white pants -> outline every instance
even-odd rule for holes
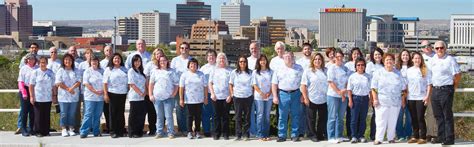
[[[385,133],[387,130],[387,138],[390,142],[390,140],[394,140],[396,133],[396,126],[399,112],[400,112],[401,107],[399,106],[396,107],[392,106],[382,106],[378,105],[380,106],[375,107],[375,112],[376,116],[375,117],[376,129],[375,140],[378,141],[382,142],[384,138]]]

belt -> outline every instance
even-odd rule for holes
[[[453,88],[453,85],[446,85],[442,86],[433,86],[434,89],[444,89]]]
[[[289,91],[280,89],[279,90],[284,92],[287,93],[292,93],[298,91],[300,89],[291,90],[287,90]]]

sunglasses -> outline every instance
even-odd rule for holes
[[[444,49],[444,47],[435,47],[435,50],[439,50]]]
[[[58,52],[50,52],[56,54]]]

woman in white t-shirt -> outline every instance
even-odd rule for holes
[[[430,101],[432,84],[431,83],[431,71],[427,67],[424,62],[423,57],[419,52],[413,52],[413,56],[412,60],[413,66],[407,69],[407,73],[408,95],[408,103],[407,105],[411,115],[412,125],[413,129],[413,133],[412,138],[407,143],[413,143],[424,144],[428,141],[426,139],[427,129],[425,119],[425,112],[428,105]]]
[[[143,72],[143,67],[142,60],[141,56],[137,54],[132,57],[132,67],[128,71],[128,79],[129,91],[127,95],[130,105],[130,112],[128,120],[129,127],[128,128],[128,136],[131,138],[138,138],[143,136],[143,132],[145,117],[145,97],[147,93],[146,87],[148,87],[145,74]]]
[[[271,82],[273,71],[269,67],[268,60],[265,55],[261,55],[257,61],[256,68],[252,74],[252,82],[254,90],[255,95],[254,96],[255,104],[257,112],[256,122],[257,130],[257,137],[261,139],[259,140],[266,141],[270,140],[269,136],[270,122],[270,113],[272,105],[273,98],[271,88]]]
[[[232,71],[228,66],[227,58],[224,53],[219,53],[217,56],[217,67],[210,73],[209,78],[209,82],[208,86],[210,91],[211,96],[210,96],[214,106],[215,115],[214,118],[214,126],[215,126],[213,139],[218,140],[222,134],[223,138],[224,136],[224,140],[229,140],[229,113],[231,98],[229,90],[229,83],[230,75]]]
[[[95,137],[100,136],[100,119],[102,112],[104,104],[103,93],[103,87],[102,83],[103,79],[103,74],[104,70],[100,67],[99,57],[93,57],[90,61],[91,68],[86,68],[83,75],[84,91],[84,115],[82,123],[80,130],[80,137],[85,138],[89,133],[91,129]]]
[[[396,131],[397,137],[401,143],[402,140],[403,141],[407,140],[412,134],[412,122],[408,108],[409,107],[406,107],[401,109],[398,117]],[[405,81],[405,84],[407,81],[407,69],[412,66],[410,51],[406,50],[408,49],[403,49],[398,56],[396,63],[396,67],[400,72],[402,76]]]
[[[366,127],[366,119],[368,110],[370,89],[370,82],[371,78],[365,71],[366,61],[362,58],[357,58],[354,63],[355,73],[351,74],[348,80],[347,90],[348,90],[349,101],[348,106],[351,110],[350,129],[352,128],[350,136],[352,136],[351,143],[363,142],[363,143],[367,142],[364,136]]]
[[[383,69],[383,63],[382,58],[384,54],[383,50],[377,47],[372,50],[372,51],[369,58],[371,60],[367,63],[366,68],[366,73],[373,77],[373,72],[379,69]],[[374,93],[371,93],[372,96],[369,97],[369,107],[372,107],[373,109],[373,113],[371,117],[370,126],[370,132],[369,134],[370,140],[375,140],[376,127],[375,122],[375,108],[374,108],[372,103],[373,101],[373,97]]]
[[[187,113],[187,129],[188,133],[187,136],[190,140],[195,138],[199,139],[201,138],[200,131],[201,127],[202,107],[203,104],[207,105],[208,104],[207,100],[208,90],[206,79],[204,74],[200,71],[198,71],[198,66],[199,66],[198,62],[195,58],[191,58],[188,63],[187,68],[188,66],[188,71],[186,71],[181,75],[179,83],[179,91],[180,101],[179,103],[182,108],[186,103]],[[192,124],[194,121],[194,131]]]

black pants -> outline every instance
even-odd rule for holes
[[[21,125],[22,133],[34,133],[34,113],[33,106],[30,102],[30,95],[28,91],[27,93],[27,97],[25,98],[22,97],[21,100],[22,101],[21,106],[23,109],[24,110],[19,113],[23,113],[22,116],[22,120]],[[24,86],[24,88],[28,90],[29,88],[28,86]],[[28,122],[28,126],[27,128],[27,124]],[[26,129],[29,128],[30,130]]]
[[[309,137],[314,137],[318,139],[319,140],[324,140],[325,138],[325,134],[327,127],[327,117],[328,113],[327,109],[327,105],[326,103],[320,104],[315,104],[310,102],[309,106],[306,106],[307,116],[306,120],[309,130]],[[317,126],[316,124],[317,121]]]
[[[108,92],[108,95],[110,99],[109,106],[109,115],[110,123],[109,121],[110,127],[109,125],[110,130],[109,130],[111,135],[115,134],[119,136],[123,136],[125,132],[125,121],[124,112],[125,108],[126,94],[117,94]]]
[[[240,98],[234,97],[235,118],[235,133],[237,137],[241,137],[243,135],[247,136],[245,137],[250,137],[249,131],[250,125],[250,111],[254,101],[253,96],[251,96],[247,98]]]
[[[450,86],[443,86],[443,88],[433,88],[432,95],[432,107],[434,115],[435,118],[437,123],[438,129],[438,140],[443,142],[446,143],[454,143],[455,136],[454,133],[454,124],[453,113],[452,109],[453,103],[454,88],[451,84]]]
[[[375,122],[375,108],[372,106],[373,109],[372,114],[370,125],[370,138],[371,140],[375,140],[376,127]]]
[[[50,121],[51,106],[51,102],[35,102],[34,109],[35,118],[34,119],[34,132],[41,135],[45,136],[49,135]]]
[[[408,100],[408,108],[411,115],[412,125],[413,133],[412,137],[418,139],[426,139],[427,130],[426,126],[425,117],[426,106],[425,106],[423,101],[421,100]]]
[[[195,132],[196,133],[200,132],[201,128],[202,106],[204,104],[200,103],[198,104],[186,104],[188,114],[187,115],[187,131],[189,132]],[[193,130],[193,122],[194,120],[194,124],[195,128],[194,131]]]
[[[110,131],[109,124],[110,126],[109,113],[109,103],[104,102],[103,111],[105,119],[105,123],[106,123],[104,130],[107,130],[107,132]]]
[[[148,125],[149,131],[152,135],[153,134],[156,132],[156,127],[157,115],[154,106],[153,102],[150,101],[149,96],[145,96],[145,100],[144,105],[146,109],[145,110],[145,116],[147,113],[148,121]]]
[[[219,137],[219,136],[223,135],[224,136],[229,136],[229,112],[230,104],[227,103],[226,100],[218,100],[214,102],[213,103],[215,112],[214,117],[214,124],[215,126],[214,131],[214,135]]]
[[[347,136],[350,140],[351,138],[352,133],[350,123],[351,125],[351,108],[348,106],[347,105],[346,112],[346,117],[345,121],[346,129]]]
[[[144,123],[145,119],[145,109],[146,111],[145,102],[146,104],[145,100],[141,101],[130,101],[130,111],[128,121],[128,133],[129,137],[133,137],[131,136],[134,135],[143,136]]]

